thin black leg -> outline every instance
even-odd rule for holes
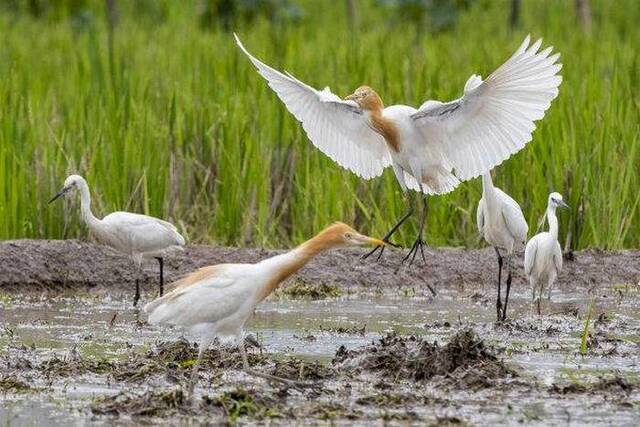
[[[503,259],[498,249],[494,247],[498,258],[499,271],[498,272],[497,295],[496,309],[497,311],[497,321],[499,322],[502,318],[503,313],[502,313],[501,290],[501,278],[503,262]]]
[[[511,260],[510,255],[507,259],[507,263],[508,273],[506,284],[506,295],[505,297],[503,311],[502,316],[502,320],[505,321],[507,316],[507,308],[510,291],[511,284],[512,280],[512,275]]]
[[[407,219],[412,215],[413,211],[413,206],[410,206],[408,210],[405,213],[399,220],[387,233],[382,239],[384,242],[394,246],[389,240],[390,238]],[[377,258],[378,261],[383,254],[385,247],[383,246],[377,246],[366,254],[362,256],[362,259],[366,259],[373,254],[379,249],[381,250]]]
[[[136,289],[133,303],[133,307],[136,307],[138,302],[140,298],[140,291],[139,280],[140,279],[136,278]]]
[[[163,276],[163,258],[161,257],[156,257],[157,261],[158,259],[160,270],[160,275],[159,292],[159,296],[163,296],[164,289]]]
[[[426,265],[426,258],[424,252],[424,242],[423,237],[427,214],[428,210],[427,199],[426,194],[423,198],[423,206],[419,229],[418,237],[417,238],[408,254],[403,258],[402,263],[406,261],[411,257],[409,265],[412,265],[419,251],[420,251],[423,261]]]

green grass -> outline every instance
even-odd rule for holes
[[[159,14],[136,12],[130,2],[120,1],[111,60],[102,1],[94,0],[85,19],[35,18],[0,7],[0,234],[0,238],[67,238],[87,235],[78,218],[78,206],[46,205],[70,172],[85,175],[93,192],[93,210],[99,217],[114,210],[132,210],[176,221],[190,241],[245,245],[284,246],[300,242],[329,223],[340,219],[367,233],[382,235],[406,207],[391,169],[380,178],[365,182],[339,167],[312,146],[297,123],[237,49],[229,32],[199,27],[196,3],[158,2]],[[562,53],[564,81],[558,97],[535,132],[533,142],[495,170],[495,182],[520,202],[533,232],[544,211],[549,190],[561,191],[574,209],[560,216],[562,239],[572,229],[572,247],[640,248],[640,63],[638,51],[640,8],[636,0],[593,0],[594,25],[587,35],[575,23],[572,0],[523,1],[521,26],[513,32],[508,27],[506,1],[477,1],[451,32],[417,37],[415,27],[388,20],[388,12],[371,1],[360,2],[360,30],[351,32],[341,3],[303,0],[301,22],[272,24],[264,17],[235,27],[248,48],[262,59],[318,88],[328,85],[342,97],[364,82],[378,90],[386,104],[403,103],[416,106],[429,99],[455,99],[471,73],[486,75],[508,58],[527,33],[542,37]],[[426,239],[433,245],[478,245],[474,210],[482,192],[479,180],[464,183],[452,194],[431,199]],[[405,226],[400,239],[408,243],[417,226]]]

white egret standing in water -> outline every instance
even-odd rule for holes
[[[517,202],[499,188],[494,187],[490,172],[482,175],[483,195],[479,202],[477,210],[477,228],[486,241],[495,249],[498,260],[498,275],[496,308],[498,321],[506,321],[508,302],[512,279],[512,256],[516,248],[524,245],[527,236],[528,226],[521,209]],[[504,305],[501,300],[501,284],[503,260],[506,259],[508,273],[507,278]]]
[[[60,197],[74,190],[79,191],[81,200],[81,216],[96,239],[130,256],[134,262],[136,273],[136,290],[133,305],[136,306],[140,297],[139,277],[143,258],[153,257],[158,260],[160,267],[160,295],[163,295],[163,255],[186,244],[184,237],[178,233],[176,227],[170,223],[150,216],[126,212],[114,212],[101,219],[96,218],[92,213],[90,205],[91,201],[88,185],[83,177],[76,175],[71,175],[65,181],[63,188],[48,202],[51,203]]]
[[[538,315],[541,314],[541,298],[545,285],[548,291],[548,299],[550,300],[552,287],[554,282],[562,269],[563,262],[561,246],[558,241],[558,220],[556,214],[556,208],[569,208],[559,193],[554,192],[549,195],[546,216],[549,226],[549,231],[540,233],[531,238],[527,244],[525,249],[524,268],[532,289],[532,309],[536,306]]]
[[[302,125],[312,143],[341,166],[366,179],[380,176],[386,167],[392,166],[396,177],[405,195],[408,189],[423,193],[423,204],[418,235],[411,249],[403,260],[412,263],[419,250],[424,261],[423,236],[427,207],[427,195],[445,194],[455,189],[459,183],[487,172],[521,149],[531,140],[536,121],[542,119],[551,102],[557,95],[562,78],[557,74],[563,66],[557,62],[559,54],[551,55],[552,47],[540,51],[541,39],[531,45],[528,36],[514,54],[483,81],[479,75],[472,75],[465,84],[462,98],[450,102],[426,101],[418,109],[404,105],[394,105],[385,108],[379,95],[368,86],[361,86],[343,100],[331,92],[328,87],[321,91],[315,89],[288,74],[280,73],[252,56],[235,35],[237,44],[289,110]],[[383,238],[385,242],[413,212],[413,205],[411,201],[408,210]],[[380,246],[380,256],[385,247]],[[376,252],[376,247],[366,257]]]

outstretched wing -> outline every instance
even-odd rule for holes
[[[354,101],[342,100],[327,88],[321,91],[316,90],[290,75],[282,74],[253,57],[244,47],[238,37],[234,34],[238,46],[244,52],[292,114],[300,121],[311,142],[326,155],[343,167],[363,178],[368,179],[381,175],[385,167],[390,166],[391,158],[383,138],[370,128],[363,111]]]
[[[426,101],[412,117],[415,124],[421,131],[427,143],[439,145],[446,155],[454,168],[456,176],[462,180],[474,178],[496,166],[521,149],[532,139],[532,133],[535,129],[535,121],[542,119],[551,102],[558,94],[558,87],[563,79],[557,74],[563,66],[557,62],[559,54],[550,55],[552,47],[539,52],[541,39],[529,46],[530,40],[528,36],[512,57],[484,80],[474,74],[466,83],[463,97],[451,102]]]

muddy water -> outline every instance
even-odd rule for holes
[[[640,289],[634,285],[617,285],[599,289],[590,295],[586,289],[557,290],[545,308],[549,316],[530,316],[527,295],[517,291],[510,310],[512,321],[495,326],[492,290],[442,291],[435,299],[426,292],[389,291],[383,295],[357,292],[345,297],[315,301],[273,297],[259,306],[247,330],[263,345],[262,353],[274,361],[296,358],[330,365],[338,347],[353,349],[368,345],[390,331],[418,335],[434,341],[445,342],[462,327],[471,326],[498,357],[520,373],[518,381],[500,383],[474,391],[460,386],[439,387],[429,382],[392,381],[380,390],[378,377],[350,382],[342,378],[331,381],[319,400],[346,410],[310,409],[304,417],[310,423],[329,418],[348,424],[383,418],[414,422],[444,420],[453,417],[472,424],[513,423],[617,425],[637,425],[640,421],[640,387],[590,387],[609,377],[632,385],[640,381]],[[180,340],[183,331],[149,326],[143,316],[129,307],[129,294],[116,299],[104,295],[20,297],[14,294],[2,296],[0,343],[1,369],[32,387],[27,392],[1,391],[0,425],[33,425],[113,423],[114,418],[94,415],[89,408],[94,399],[123,392],[140,393],[151,390],[180,388],[182,383],[160,377],[137,383],[115,380],[110,376],[93,373],[66,376],[44,375],[38,367],[54,357],[67,360],[75,358],[116,361],[126,359],[131,353],[143,353],[158,343]],[[247,389],[266,390],[269,395],[275,394],[263,380],[232,370],[219,372],[204,372],[196,392],[198,396],[220,394],[240,384]],[[187,425],[202,421],[204,416],[197,411],[171,414],[174,423]],[[361,403],[370,396],[412,396],[404,402],[374,405]],[[293,392],[283,405],[308,407],[315,397]],[[586,355],[581,354],[582,333],[588,316],[590,333],[586,341]],[[136,423],[140,418],[119,417],[118,424]]]

